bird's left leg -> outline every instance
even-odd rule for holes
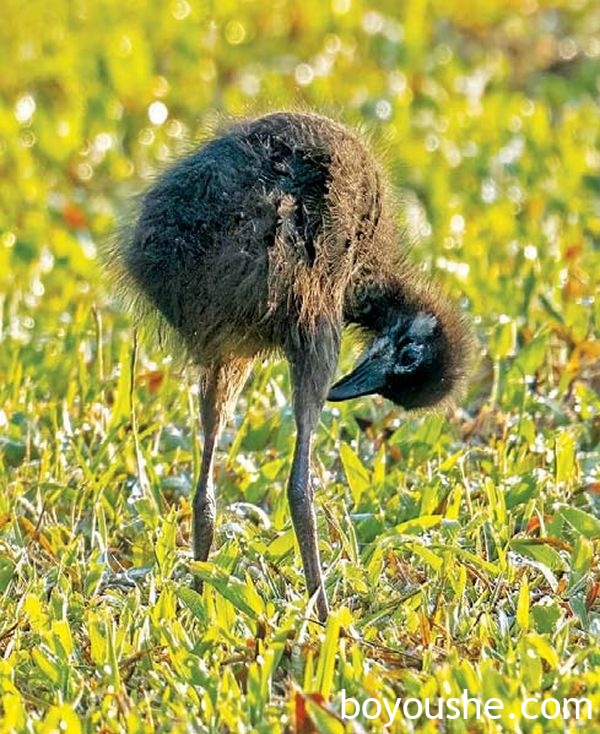
[[[193,503],[193,540],[194,560],[206,561],[213,540],[216,511],[216,504],[214,486],[214,454],[219,436],[228,413],[232,410],[252,366],[252,361],[240,359],[206,368],[200,382],[200,408],[202,427],[204,435],[204,442],[199,481]]]
[[[316,595],[316,607],[320,621],[325,621],[328,613],[328,604],[324,587],[320,561],[313,489],[310,482],[311,441],[330,385],[332,381],[338,357],[340,336],[338,330],[329,326],[297,348],[288,351],[294,395],[294,408],[297,430],[296,442],[288,488],[288,498],[293,524],[301,553],[309,597]]]

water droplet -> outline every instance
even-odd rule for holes
[[[28,123],[31,119],[36,109],[36,104],[34,98],[29,94],[25,94],[18,99],[15,105],[15,116],[18,122],[22,124]]]
[[[158,126],[162,125],[166,120],[168,116],[168,108],[163,102],[159,101],[155,101],[150,104],[148,111],[148,117],[151,123]]]
[[[295,78],[298,84],[303,85],[307,85],[311,83],[314,77],[314,73],[312,67],[305,63],[301,63],[296,67],[295,72]]]

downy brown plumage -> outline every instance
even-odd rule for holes
[[[471,334],[464,317],[435,284],[424,280],[407,260],[407,246],[395,225],[385,181],[379,165],[360,139],[342,125],[316,114],[279,112],[237,123],[166,170],[143,196],[136,220],[115,241],[105,261],[137,322],[158,321],[174,336],[190,361],[201,367],[201,414],[205,438],[201,474],[194,501],[194,558],[206,560],[213,539],[215,508],[213,477],[214,450],[227,412],[233,407],[256,356],[277,352],[289,360],[298,437],[288,487],[291,515],[301,551],[309,595],[315,594],[319,616],[325,619],[328,607],[321,574],[312,491],[309,481],[310,443],[324,401],[378,393],[409,409],[441,405],[460,394],[466,378],[472,349]],[[343,328],[353,324],[361,328],[369,346],[355,370],[332,386]]]

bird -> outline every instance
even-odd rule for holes
[[[193,501],[193,557],[206,562],[213,542],[216,516],[215,455],[219,437],[257,358],[284,357],[289,365],[296,436],[287,490],[291,518],[301,556],[307,589],[321,621],[327,619],[329,607],[320,560],[313,488],[310,478],[311,445],[325,401],[343,401],[376,393],[409,411],[445,406],[462,397],[468,378],[474,345],[470,323],[463,310],[409,259],[410,242],[399,224],[390,185],[381,165],[360,133],[317,112],[275,111],[264,115],[230,121],[215,135],[169,165],[139,198],[135,213],[118,232],[104,257],[111,283],[140,328],[154,324],[151,334],[170,337],[172,349],[197,368],[203,445],[199,479]],[[352,326],[365,349],[354,369],[334,383],[343,332]]]

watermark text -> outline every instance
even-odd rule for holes
[[[346,720],[353,720],[361,716],[368,720],[380,719],[385,726],[390,726],[398,719],[415,720],[425,718],[433,720],[484,719],[496,720],[502,718],[506,709],[511,709],[507,716],[515,720],[514,705],[508,706],[500,698],[492,698],[485,700],[469,696],[468,691],[464,689],[460,697],[421,699],[413,698],[400,698],[389,700],[385,697],[379,698],[368,698],[361,701],[346,695],[346,689],[341,689],[341,717]],[[520,714],[523,719],[529,720],[546,719],[551,720],[560,718],[564,719],[587,720],[592,719],[592,704],[588,698],[566,698],[562,699],[531,697],[527,697],[520,702]]]

